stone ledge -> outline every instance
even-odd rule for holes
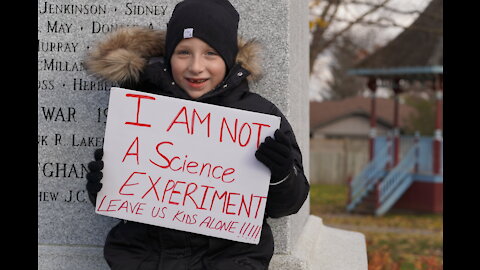
[[[103,247],[85,246],[75,246],[53,245],[44,245],[38,244],[38,269],[53,270],[83,270],[87,269],[92,270],[105,270],[109,268],[103,256]]]
[[[272,259],[269,269],[274,270],[278,269],[301,270],[308,270],[312,269],[325,270],[364,270],[368,269],[367,254],[365,238],[363,234],[355,232],[337,229],[323,225],[322,218],[310,214],[292,254],[275,254]]]

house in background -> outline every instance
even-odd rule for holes
[[[369,146],[371,113],[371,98],[358,96],[337,101],[310,102],[310,178],[312,183],[347,183],[347,179],[358,174],[369,161]],[[394,99],[376,98],[376,116],[377,135],[386,135],[394,126]],[[414,113],[416,109],[401,103],[399,107],[400,129],[401,134],[407,125],[407,118]]]

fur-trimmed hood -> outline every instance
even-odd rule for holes
[[[166,32],[163,30],[154,30],[149,28],[137,27],[123,27],[111,33],[103,40],[98,43],[89,53],[86,58],[84,63],[88,73],[105,80],[121,84],[125,82],[137,82],[142,72],[145,68],[150,58],[155,57],[163,57],[165,52],[165,40]],[[260,50],[260,46],[258,42],[254,40],[245,40],[239,36],[238,41],[239,51],[236,58],[236,62],[250,72],[248,80],[258,80],[261,75],[260,58],[259,54]]]

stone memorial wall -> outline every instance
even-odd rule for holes
[[[151,0],[133,1],[117,0],[79,1],[54,0],[50,1],[38,1],[38,259],[39,269],[108,269],[101,252],[108,230],[119,220],[95,214],[85,189],[88,162],[92,160],[94,149],[103,147],[103,139],[107,114],[110,87],[115,85],[97,80],[86,73],[82,62],[85,56],[95,43],[109,33],[122,26],[143,26],[155,29],[164,29],[177,1],[173,0]],[[308,59],[307,1],[269,0],[231,0],[240,14],[239,34],[246,38],[255,38],[264,46],[262,64],[265,74],[261,81],[251,85],[251,91],[259,93],[274,102],[284,113],[292,124],[303,152],[305,169],[308,173]],[[307,218],[309,209],[307,202],[298,215],[271,221],[276,243],[276,254],[289,254]]]

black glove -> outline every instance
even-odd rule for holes
[[[91,161],[88,165],[88,169],[91,171],[86,174],[87,182],[86,187],[89,197],[89,198],[93,205],[96,205],[97,194],[101,189],[103,185],[99,182],[103,178],[103,174],[101,171],[105,165],[102,160],[103,154],[103,150],[101,147],[100,149],[96,149],[94,153],[94,157],[95,161]]]
[[[261,143],[255,154],[256,158],[264,164],[270,169],[271,173],[271,177],[270,182],[274,183],[282,180],[289,175],[293,168],[293,158],[292,147],[289,138],[284,134],[277,129],[274,134],[275,139],[267,137],[263,143]]]

